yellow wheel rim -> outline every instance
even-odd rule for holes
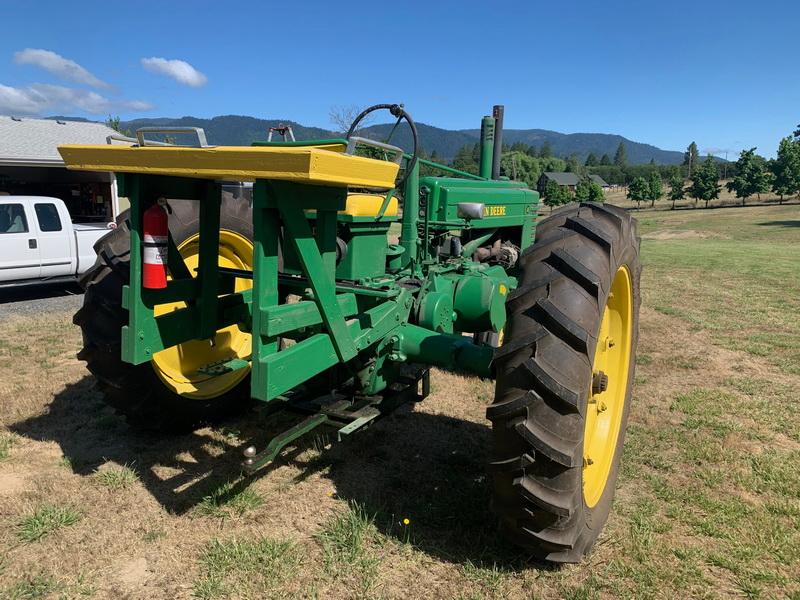
[[[182,396],[199,399],[210,399],[221,395],[232,389],[250,373],[248,367],[217,376],[206,375],[198,372],[201,367],[235,358],[247,359],[251,352],[251,335],[240,330],[235,324],[217,331],[212,343],[208,340],[192,340],[154,354],[151,364],[156,373],[168,388]],[[232,231],[220,230],[219,267],[252,270],[253,245],[248,239]],[[178,248],[190,272],[195,273],[199,255],[199,235],[194,235],[182,243]],[[182,301],[155,306],[153,313],[157,316],[185,307]],[[252,287],[252,280],[236,278],[234,289],[238,292]]]
[[[593,365],[593,373],[597,379],[599,373],[604,373],[609,380],[605,391],[590,395],[585,422],[583,468],[583,495],[587,506],[594,507],[599,501],[606,487],[613,464],[625,406],[632,348],[633,302],[631,276],[629,270],[623,266],[616,272],[601,323]]]

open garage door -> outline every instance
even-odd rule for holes
[[[115,179],[112,173],[102,172],[73,172],[62,167],[40,166],[0,166],[0,194],[56,197],[64,200],[74,223],[106,223],[114,220],[120,209]]]

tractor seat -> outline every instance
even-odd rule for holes
[[[351,193],[347,196],[345,209],[339,212],[340,215],[346,215],[352,217],[369,217],[374,219],[378,215],[385,198],[384,194],[373,194]],[[398,200],[396,196],[391,198],[383,216],[386,220],[395,220],[398,216]]]

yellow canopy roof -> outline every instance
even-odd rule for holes
[[[236,181],[251,181],[257,179],[275,179],[322,185],[387,188],[393,187],[399,168],[396,163],[355,156],[310,146],[298,147],[226,146],[204,148],[184,147],[159,147],[151,146],[137,147],[106,145],[61,145],[58,149],[68,169],[166,175]]]

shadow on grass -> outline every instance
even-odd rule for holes
[[[132,467],[145,487],[164,508],[175,514],[183,514],[196,506],[205,498],[227,484],[234,483],[224,494],[232,497],[252,483],[252,477],[242,477],[240,466],[242,451],[248,444],[242,441],[251,437],[262,440],[287,428],[287,415],[278,415],[267,422],[259,412],[228,422],[225,430],[237,433],[231,437],[215,435],[207,428],[183,435],[167,434],[160,435],[138,431],[128,426],[124,419],[103,403],[93,377],[87,375],[76,383],[68,385],[53,397],[46,413],[10,425],[10,429],[17,434],[39,441],[57,442],[74,473],[89,476],[101,465],[109,461]]]
[[[308,459],[307,448],[322,445],[311,436],[300,440],[298,447],[287,449],[274,465],[293,464],[302,470],[295,480],[297,484],[316,472],[329,479],[340,498],[363,507],[381,533],[443,560],[503,571],[546,566],[530,562],[497,534],[497,522],[489,509],[489,483],[485,467],[491,442],[490,426],[445,416],[416,411],[408,404],[365,431]],[[132,465],[146,489],[166,510],[178,515],[186,513],[223,485],[234,483],[225,493],[231,496],[246,488],[256,478],[270,477],[270,467],[243,478],[240,467],[242,449],[252,442],[261,449],[267,440],[297,422],[298,415],[281,410],[267,415],[263,408],[227,422],[217,430],[237,432],[231,440],[204,428],[183,436],[151,435],[134,431],[102,401],[90,375],[55,395],[47,413],[12,424],[11,431],[32,439],[58,442],[74,473],[88,476],[106,461]]]
[[[368,514],[375,516],[375,525],[381,533],[412,545],[419,550],[448,561],[503,571],[514,571],[533,566],[547,568],[533,563],[499,536],[497,520],[489,509],[491,481],[486,471],[491,441],[491,430],[488,424],[477,423],[447,416],[416,411],[410,406],[403,406],[387,419],[382,421],[345,444],[335,445],[306,468],[302,478],[314,471],[324,471],[324,476],[330,479],[339,497],[362,506]]]
[[[800,220],[779,220],[775,221],[770,221],[758,223],[759,226],[777,226],[789,228],[800,227]]]
[[[707,211],[722,209],[753,209],[786,206],[791,206],[800,204],[797,200],[786,200],[781,203],[776,199],[766,200],[751,202],[742,205],[740,201],[735,202],[731,200],[723,201],[716,201],[708,206],[705,206],[702,200],[695,205],[694,203],[677,205],[673,208],[668,205],[660,204],[654,207],[647,206],[639,208],[623,204],[615,204],[620,207],[635,213],[647,211],[650,212],[660,212]]]
[[[0,305],[9,303],[76,295],[82,295],[83,291],[76,281],[74,282],[69,281],[65,282],[41,283],[31,283],[13,287],[0,288]]]

